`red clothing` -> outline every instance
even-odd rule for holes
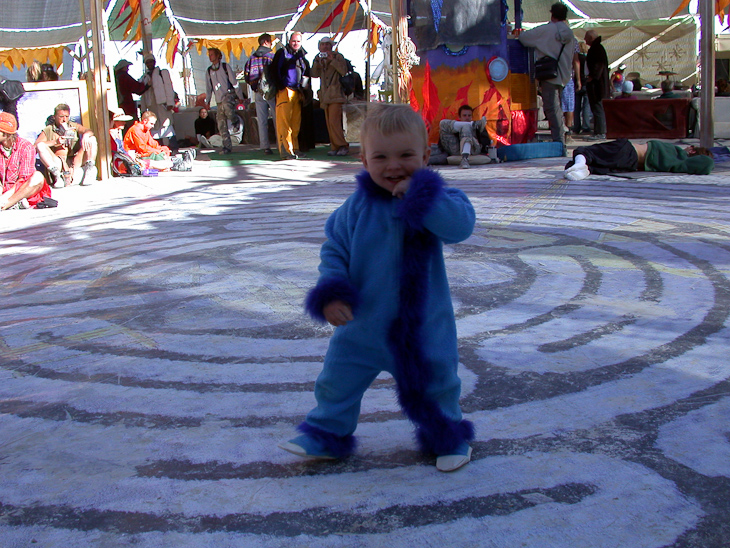
[[[115,72],[118,100],[119,106],[123,109],[125,113],[131,116],[136,120],[137,118],[137,108],[134,100],[131,94],[140,95],[144,92],[146,87],[144,83],[137,81],[124,70],[120,70]]]
[[[143,157],[149,156],[153,154],[164,154],[169,155],[170,151],[168,147],[160,145],[152,136],[141,121],[138,121],[133,124],[124,137],[123,143],[126,150],[133,150]]]
[[[10,151],[10,155],[6,157],[6,150],[0,146],[0,182],[2,182],[2,192],[4,193],[10,190],[14,190],[20,185],[26,182],[35,172],[35,148],[31,143],[24,139],[17,137],[15,143]],[[48,184],[45,182],[40,191],[27,199],[32,208],[39,202],[42,201],[45,196],[51,197],[51,191]]]

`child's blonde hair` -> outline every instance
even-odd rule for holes
[[[428,145],[428,137],[425,124],[420,115],[413,110],[408,104],[375,103],[368,105],[367,117],[361,127],[360,136],[361,150],[364,152],[367,135],[376,134],[388,136],[399,133],[415,134],[421,138],[425,149]]]

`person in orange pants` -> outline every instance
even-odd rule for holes
[[[302,34],[296,31],[291,37],[286,47],[279,50],[275,55],[271,65],[271,74],[273,83],[277,90],[276,101],[276,123],[279,151],[282,159],[297,159],[304,156],[299,150],[299,131],[301,126],[302,102],[305,93],[312,93],[308,85],[310,70],[309,64],[305,57],[306,52],[302,47]]]

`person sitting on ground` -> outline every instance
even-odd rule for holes
[[[675,86],[674,81],[665,79],[661,81],[660,86],[663,93],[656,98],[660,99],[669,99],[682,98],[683,95],[674,90]]]
[[[51,190],[43,175],[35,169],[35,149],[31,143],[17,135],[18,126],[15,116],[7,112],[0,112],[0,182],[2,186],[2,194],[0,198],[0,211],[18,208],[34,208],[47,197],[51,197]]]
[[[634,100],[638,99],[636,96],[632,95],[634,89],[634,85],[632,81],[627,80],[623,82],[621,90],[621,94],[615,97],[614,99],[619,100]]]
[[[442,149],[447,152],[449,156],[462,156],[460,167],[466,169],[470,167],[469,158],[472,153],[480,154],[482,146],[477,137],[479,131],[484,131],[486,121],[483,119],[473,123],[473,109],[468,105],[461,105],[458,111],[459,120],[455,120],[443,119],[439,125],[439,144]]]
[[[348,62],[342,54],[333,50],[334,42],[331,37],[324,37],[319,42],[318,46],[320,53],[316,56],[311,68],[311,76],[321,79],[319,94],[320,106],[324,111],[326,124],[330,140],[331,150],[326,153],[330,156],[345,156],[349,154],[349,144],[345,137],[343,126],[343,104],[347,103],[347,97],[343,91],[340,78],[348,73]]]
[[[209,112],[206,107],[202,107],[199,111],[199,116],[194,123],[195,131],[198,142],[198,146],[202,148],[213,149],[213,145],[208,141],[216,132],[216,122],[213,118],[209,116]]]
[[[141,169],[154,169],[160,171],[165,169],[169,169],[167,160],[161,161],[140,158],[135,151],[126,149],[124,145],[124,129],[127,123],[132,121],[132,117],[126,114],[122,109],[115,112],[110,112],[110,126],[111,148],[113,153],[121,153],[127,157],[130,161],[135,163]],[[112,162],[116,162],[116,157],[112,157]]]
[[[677,145],[656,140],[649,140],[646,144],[633,143],[626,138],[616,140],[584,147],[577,147],[573,153],[573,160],[565,165],[565,178],[571,180],[579,180],[587,178],[591,174],[606,174],[612,172],[629,172],[642,171],[684,173],[702,175],[710,175],[715,165],[708,148],[691,146],[683,148]]]
[[[50,174],[54,188],[61,188],[73,184],[90,185],[96,180],[97,172],[95,165],[97,153],[97,141],[92,131],[70,120],[70,106],[62,103],[55,107],[51,123],[45,127],[36,140],[35,144],[41,161]]]
[[[146,110],[142,115],[140,121],[134,123],[124,137],[123,144],[125,150],[135,152],[140,159],[154,161],[160,171],[170,170],[175,171],[192,171],[193,155],[189,150],[181,156],[172,156],[169,148],[158,143],[152,136],[151,131],[157,121],[155,113]]]

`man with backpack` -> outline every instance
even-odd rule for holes
[[[324,111],[327,128],[329,134],[331,150],[327,152],[329,156],[346,156],[349,152],[349,145],[344,136],[342,105],[348,101],[341,84],[340,79],[347,74],[351,67],[346,59],[339,52],[333,51],[334,41],[329,37],[324,37],[319,42],[318,47],[320,52],[313,62],[311,72],[312,77],[317,77],[321,79],[319,94],[320,104]]]
[[[276,91],[267,76],[268,68],[273,59],[272,45],[273,39],[268,33],[264,33],[258,39],[259,46],[246,63],[244,70],[244,78],[254,91],[260,148],[265,154],[269,155],[273,153],[270,146],[268,130],[268,119],[270,115],[276,127]]]
[[[232,144],[228,124],[229,119],[234,127],[240,126],[241,121],[237,113],[237,103],[243,100],[242,91],[229,64],[222,62],[222,52],[217,48],[208,48],[208,55],[211,65],[206,72],[206,108],[210,110],[210,103],[213,96],[215,96],[217,107],[217,118],[218,131],[222,139],[223,148],[221,153],[229,155],[232,151]]]

